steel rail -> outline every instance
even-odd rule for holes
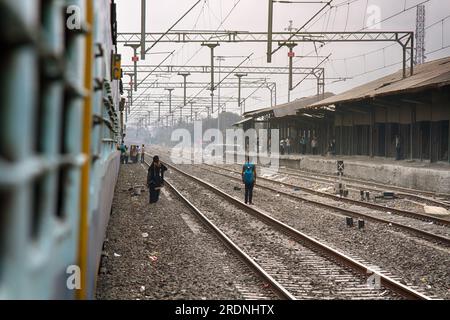
[[[410,196],[436,203],[436,204],[446,206],[450,206],[443,203],[439,201],[429,198],[421,196],[420,194],[430,196],[435,196],[450,197],[450,194],[442,194],[429,191],[413,189],[396,186],[389,186],[389,190],[390,189],[394,191],[399,191],[398,194],[404,196]],[[311,172],[296,170],[287,171],[282,172],[291,175],[301,177],[308,177],[307,174],[313,175],[324,178],[329,179],[335,179],[335,176],[319,173]],[[347,177],[343,177],[342,180],[352,182],[358,184],[363,184],[374,187],[379,188],[386,188],[386,185],[381,184],[374,182],[366,181]],[[374,189],[369,189],[376,192],[380,190]],[[293,171],[297,171],[299,172],[291,172]]]
[[[431,298],[385,275],[370,268],[350,257],[330,247],[274,218],[260,210],[254,207],[247,206],[246,204],[221,190],[209,183],[201,179],[191,175],[171,164],[165,163],[168,167],[190,179],[195,181],[222,197],[268,224],[299,241],[305,242],[311,247],[340,262],[344,265],[364,276],[376,275],[380,279],[381,285],[393,291],[407,299],[422,300],[431,300]]]
[[[188,207],[200,220],[207,227],[211,229],[218,238],[248,266],[263,280],[267,282],[271,287],[271,288],[280,298],[288,300],[298,300],[293,295],[268,273],[246,253],[237,245],[208,218],[191,202],[177,190],[170,180],[165,179],[165,183]],[[144,162],[149,166],[150,166],[148,162]]]
[[[411,211],[382,206],[377,204],[365,202],[353,199],[346,198],[342,198],[339,196],[315,190],[310,188],[304,187],[290,183],[276,181],[266,178],[258,177],[258,179],[271,183],[278,183],[288,187],[295,188],[318,196],[325,197],[338,201],[341,201],[360,206],[382,211],[387,211],[400,215],[413,218],[418,220],[432,222],[437,224],[446,226],[450,226],[450,220],[444,219],[437,217],[432,216]],[[205,165],[213,168],[217,168],[222,170],[226,170],[225,169],[213,165],[205,164]],[[231,170],[239,175],[240,172],[235,170]]]
[[[261,185],[257,185],[257,187],[271,191],[297,200],[301,200],[307,202],[311,204],[341,212],[345,213],[354,217],[365,218],[368,220],[390,225],[403,229],[412,233],[429,239],[434,241],[438,241],[447,245],[450,245],[450,239],[446,237],[438,235],[425,231],[409,226],[404,225],[399,223],[356,211],[348,209],[343,208],[322,202],[317,201],[309,199],[304,197],[279,190],[271,187]],[[229,175],[206,169],[211,172],[225,177],[240,181],[240,179]],[[260,177],[257,179],[265,179]],[[268,180],[272,183],[274,181]]]

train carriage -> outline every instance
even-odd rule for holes
[[[116,150],[122,134],[119,121],[120,79],[112,66],[117,57],[115,3],[110,0],[0,0],[0,7],[2,32],[0,36],[3,76],[0,83],[0,299],[61,299],[94,298],[96,277],[120,164],[120,153]]]

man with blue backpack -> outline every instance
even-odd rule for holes
[[[243,182],[245,185],[245,203],[248,204],[253,205],[252,198],[253,200],[253,191],[256,181],[256,166],[250,162],[250,157],[247,157],[247,160],[243,167],[242,172],[242,176]]]

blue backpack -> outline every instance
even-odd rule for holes
[[[254,165],[249,163],[245,163],[244,168],[244,175],[243,179],[245,184],[250,184],[254,183],[254,172],[253,174],[254,169]]]

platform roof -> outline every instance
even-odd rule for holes
[[[252,118],[247,118],[245,119],[244,119],[240,121],[233,124],[233,126],[238,126],[242,124],[246,123],[254,119]]]
[[[385,96],[407,93],[413,93],[418,92],[432,88],[437,88],[450,85],[450,57],[436,60],[415,67],[414,74],[415,75],[403,78],[403,71],[401,70],[395,73],[371,82],[355,88],[338,95],[329,98],[311,105],[310,108],[315,108],[338,104],[354,102]]]
[[[300,111],[307,108],[310,105],[317,102],[335,95],[327,92],[322,95],[316,95],[308,97],[301,98],[289,103],[284,104],[276,106],[272,108],[266,108],[253,111],[245,113],[244,116],[247,118],[253,118],[260,117],[265,115],[272,114],[276,118],[280,118],[290,116],[295,116]]]

